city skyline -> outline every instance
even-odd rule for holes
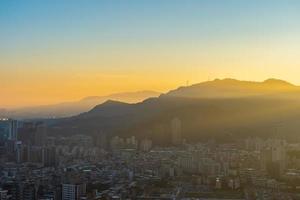
[[[145,200],[149,199],[182,200],[204,199],[209,200],[300,200],[300,77],[300,0],[112,0],[5,0],[0,5],[0,200]]]
[[[0,24],[2,28],[0,35],[0,69],[1,89],[0,107],[16,107],[49,104],[77,100],[87,96],[112,94],[110,93],[146,90],[152,90],[163,92],[185,85],[188,80],[190,84],[218,78],[233,78],[244,80],[260,81],[270,78],[279,78],[299,85],[299,44],[300,26],[299,1],[194,1],[190,0],[184,3],[177,1],[89,1],[88,3],[80,1],[38,1],[16,2],[6,1],[0,2]]]

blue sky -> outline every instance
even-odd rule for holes
[[[62,100],[71,100],[87,95],[98,95],[132,90],[149,89],[166,91],[182,84],[189,80],[193,83],[213,78],[231,77],[240,79],[255,80],[262,80],[269,77],[282,78],[300,85],[298,76],[300,72],[299,63],[300,49],[300,1],[296,0],[190,0],[127,0],[26,0],[2,0],[0,4],[0,77],[3,86],[0,92],[8,98],[1,103],[7,105],[13,98],[20,97],[27,99],[26,95],[30,94],[29,103],[38,97],[40,90],[52,90],[61,92],[45,95],[41,103],[51,100],[52,102],[61,100],[57,96],[62,96]],[[66,96],[60,95],[72,90],[76,92]],[[123,85],[128,79],[132,80],[127,87]],[[123,84],[117,84],[121,76]],[[41,87],[34,87],[37,81]],[[97,82],[106,83],[105,87]],[[90,84],[95,88],[90,90]],[[140,77],[154,77],[146,79]],[[77,84],[82,81],[82,85]]]
[[[35,1],[0,1],[0,23],[2,28],[0,41],[10,47],[14,46],[32,44],[39,46],[47,45],[51,42],[62,44],[70,42],[91,42],[95,41],[104,42],[136,42],[148,40],[160,42],[162,40],[197,40],[218,39],[218,40],[235,38],[276,37],[287,34],[299,33],[300,1],[256,0],[251,1],[241,0],[227,0],[193,1],[165,0],[161,1],[153,0],[133,0],[125,1],[119,0],[109,1],[94,0],[84,1],[55,0]]]

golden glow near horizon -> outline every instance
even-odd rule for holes
[[[131,49],[124,49],[125,54],[116,55],[112,52],[92,55],[94,51],[65,53],[60,52],[47,60],[47,51],[41,56],[22,58],[16,61],[10,61],[0,75],[2,86],[0,90],[1,96],[0,103],[3,107],[48,104],[60,102],[77,100],[86,96],[95,95],[106,95],[111,93],[128,91],[149,90],[164,92],[185,85],[188,80],[190,84],[217,78],[223,78],[227,77],[245,80],[255,80],[260,81],[272,77],[279,78],[298,83],[300,49],[293,44],[251,47],[250,43],[246,47],[220,44],[220,48],[214,45],[203,47],[199,45],[189,49],[182,44],[176,48],[168,47],[158,50],[154,49],[150,50],[144,49],[138,52]],[[68,59],[59,59],[65,54]],[[76,55],[82,55],[79,59]]]
[[[183,6],[181,1],[160,2],[161,6],[142,1],[137,1],[133,4],[113,3],[109,1],[81,5],[80,3],[69,4],[67,0],[52,4],[50,0],[46,3],[35,2],[33,7],[23,3],[19,5],[3,5],[0,9],[0,24],[2,28],[0,35],[0,108],[49,104],[80,99],[87,96],[96,95],[100,96],[118,92],[149,90],[163,92],[185,85],[187,81],[191,84],[217,78],[234,78],[244,80],[262,81],[268,78],[277,78],[286,80],[296,84],[300,84],[299,76],[300,72],[300,37],[298,3],[289,4],[257,1],[237,4],[232,3],[216,5],[209,1],[200,3],[191,1]],[[239,11],[247,6],[247,10]]]

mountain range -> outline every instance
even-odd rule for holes
[[[67,117],[80,114],[80,113],[85,112],[91,109],[95,106],[104,102],[108,100],[113,100],[125,102],[130,103],[134,103],[142,101],[150,97],[156,97],[160,95],[160,93],[153,91],[138,91],[136,92],[117,93],[106,96],[92,96],[84,98],[78,101],[70,102],[59,103],[59,104],[48,105],[29,107],[13,109],[0,109],[0,117],[11,118],[19,118],[23,119],[38,118],[56,118]]]
[[[275,136],[286,137],[290,139],[298,139],[298,132],[300,128],[300,87],[281,80],[271,79],[261,82],[240,81],[233,79],[218,79],[178,88],[158,97],[150,98],[138,103],[127,103],[109,100],[95,107],[89,111],[76,116],[57,120],[50,129],[50,133],[63,135],[84,134],[97,136],[104,133],[109,135],[130,136],[134,135],[138,138],[149,138],[153,139],[155,143],[167,144],[170,140],[171,134],[171,123],[172,119],[177,118],[181,120],[182,126],[182,136],[189,141],[197,141],[202,139],[215,138],[222,140],[226,140],[256,136],[266,137]]]

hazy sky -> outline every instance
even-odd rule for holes
[[[300,1],[277,0],[183,0],[50,0],[13,0],[1,0],[0,5],[0,107],[45,104],[69,100],[76,100],[88,95],[105,95],[111,93],[149,89],[163,92],[185,84],[188,79],[190,84],[210,79],[229,77],[247,80],[261,80],[271,77],[284,79],[300,85]]]

